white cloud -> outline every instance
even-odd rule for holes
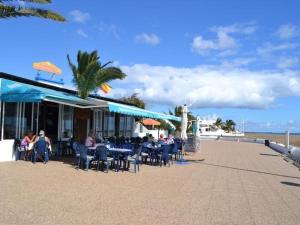
[[[289,39],[300,35],[300,30],[297,26],[290,24],[283,24],[285,25],[281,25],[275,33],[280,39]]]
[[[137,92],[148,103],[172,106],[193,103],[192,108],[215,107],[252,108],[270,108],[276,99],[283,96],[300,96],[300,79],[299,74],[293,74],[290,72],[279,72],[253,71],[237,68],[230,68],[221,66],[200,66],[192,68],[182,68],[166,66],[154,66],[142,64],[136,64],[131,66],[121,66],[122,70],[128,75],[127,79],[120,81],[116,81],[120,88],[113,88],[110,94],[112,97],[132,94],[133,92]]]
[[[78,29],[77,31],[76,29],[76,33],[80,36],[86,38],[88,37],[88,34],[84,31],[82,29]]]
[[[100,32],[110,36],[112,36],[117,39],[120,39],[119,29],[115,24],[111,24],[105,23],[101,21],[96,27],[96,29]]]
[[[87,12],[83,12],[79,10],[73,10],[69,13],[71,16],[73,21],[74,20],[76,22],[83,23],[87,22],[86,21],[90,19],[90,14]]]
[[[217,36],[215,40],[204,39],[203,36],[199,35],[195,37],[194,38],[191,45],[193,53],[194,52],[200,54],[206,54],[210,52],[210,50],[220,50],[224,52],[219,56],[226,55],[227,55],[227,52],[233,53],[232,49],[234,49],[238,47],[238,41],[231,35],[234,34],[239,34],[248,35],[253,33],[256,31],[256,27],[255,23],[249,23],[243,24],[239,23],[235,23],[235,24],[228,26],[215,26],[209,29],[211,30],[211,31],[216,33]]]
[[[296,57],[281,57],[278,62],[277,65],[277,67],[281,69],[285,69],[290,68],[295,66],[299,63],[299,59]]]
[[[285,43],[277,45],[274,45],[270,43],[266,43],[261,47],[257,48],[257,52],[260,54],[269,54],[275,52],[281,51],[290,50],[297,48],[299,46],[298,44],[290,43]]]
[[[142,33],[135,36],[135,41],[138,43],[148,44],[154,46],[158,45],[160,43],[160,39],[157,35],[152,33],[150,34],[144,33]]]
[[[236,58],[232,60],[226,60],[222,62],[222,66],[225,67],[233,67],[233,68],[246,66],[255,61],[257,60],[254,58]]]
[[[210,28],[210,30],[216,32],[216,33],[223,32],[228,34],[233,33],[235,33],[246,34],[246,35],[254,33],[257,29],[256,23],[252,22],[248,23],[235,23],[229,26],[215,26]]]

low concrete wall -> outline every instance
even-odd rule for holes
[[[14,144],[14,140],[2,140],[4,141],[0,141],[0,162],[7,161],[11,161],[15,160]]]
[[[269,147],[278,152],[282,154],[286,155],[292,159],[296,161],[300,162],[300,149],[299,147],[291,146],[288,148],[283,144],[274,142],[270,142],[269,145]],[[265,144],[265,139],[244,138],[223,137],[221,137],[219,138],[220,140],[231,141],[245,142],[252,143]]]
[[[276,151],[283,154],[288,154],[288,148],[287,148],[282,144],[274,142],[270,142],[270,146],[269,144],[270,148],[271,148]]]

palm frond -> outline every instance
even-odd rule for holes
[[[34,3],[45,4],[52,3],[52,0],[18,0],[20,1],[12,0],[0,0],[0,4],[2,2],[23,2]]]
[[[119,68],[115,67],[110,67],[102,69],[101,69],[97,75],[97,84],[100,85],[105,82],[109,82],[116,79],[124,79],[126,76]]]
[[[4,19],[8,18],[23,17],[38,17],[62,22],[65,21],[65,18],[59,14],[50,10],[43,9],[32,7],[28,7],[16,6],[2,3],[7,2],[9,1],[2,1],[4,0],[0,1],[0,18],[4,18]],[[42,3],[49,3],[52,1],[45,1],[39,0],[41,1],[36,0],[38,1],[31,1],[29,2]]]

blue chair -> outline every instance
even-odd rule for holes
[[[80,157],[80,164],[85,164],[85,170],[88,170],[91,162],[94,160],[94,156],[88,155],[88,147],[84,146],[86,145],[79,144],[78,149],[79,147]]]
[[[41,156],[45,159],[44,160],[45,165],[49,160],[48,149],[47,142],[44,140],[40,140],[36,142],[35,145],[32,156],[33,157],[32,161],[34,162],[32,163],[36,163],[36,161],[37,155]]]
[[[150,157],[149,153],[149,149],[145,146],[141,146],[141,159],[142,163],[145,162],[145,164],[146,164],[149,157]]]
[[[133,149],[133,145],[130,143],[124,143],[123,145],[122,143],[122,148],[127,149],[133,150],[131,149]]]
[[[170,154],[170,158],[173,164],[173,157],[174,155],[174,159],[177,160],[179,158],[180,154],[179,148],[178,147],[178,143],[176,142],[173,143],[175,144],[171,144]]]
[[[104,164],[106,164],[106,171],[108,174],[109,166],[113,165],[112,164],[113,158],[107,156],[108,149],[104,146],[98,146],[96,150],[97,169],[98,172],[99,170],[99,166],[101,162]]]
[[[170,156],[169,154],[171,147],[170,145],[162,145],[161,150],[161,152],[159,154],[160,166],[162,166],[163,161],[164,163],[165,166],[168,162],[169,167],[170,165]]]
[[[80,166],[80,152],[79,143],[77,142],[73,142],[72,148],[75,154],[77,163],[77,170]]]
[[[136,154],[132,156],[128,156],[126,160],[127,160],[128,164],[128,169],[130,165],[130,163],[133,163],[134,165],[134,171],[136,174],[136,169],[137,167],[139,173],[139,167],[141,160],[140,160],[142,148],[142,146],[140,146],[137,150]]]

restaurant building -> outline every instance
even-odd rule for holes
[[[72,139],[83,142],[90,130],[94,132],[98,138],[102,137],[119,136],[131,137],[134,131],[136,118],[149,118],[173,120],[180,121],[180,117],[144,110],[130,104],[114,99],[90,95],[87,99],[83,99],[78,96],[76,91],[39,82],[0,72],[0,161],[5,161],[14,160],[14,143],[15,139],[22,139],[28,131],[32,131],[38,135],[39,130],[44,130],[49,138],[54,141],[61,140]]]

